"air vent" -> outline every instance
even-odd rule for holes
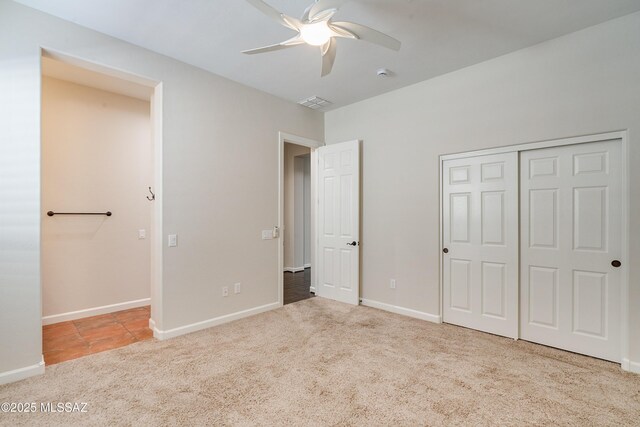
[[[332,105],[332,102],[326,100],[315,96],[300,101],[298,102],[299,104],[315,110],[321,109],[329,106]]]

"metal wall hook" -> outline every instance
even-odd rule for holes
[[[148,187],[149,192],[151,195],[151,197],[147,196],[146,197],[149,201],[153,201],[155,200],[155,196],[154,192],[153,192],[151,187]]]

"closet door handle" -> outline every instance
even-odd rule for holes
[[[356,246],[359,244],[355,241],[354,241],[350,243],[348,243],[346,244],[352,246]]]
[[[616,268],[619,268],[621,266],[621,262],[618,260],[613,260],[611,263],[612,266]]]
[[[443,253],[447,254],[449,251],[449,249],[448,248],[444,248],[443,251]]]

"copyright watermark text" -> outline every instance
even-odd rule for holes
[[[0,404],[0,412],[3,413],[66,413],[88,413],[88,404],[84,402],[4,402]]]

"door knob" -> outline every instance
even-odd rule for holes
[[[350,243],[347,243],[347,245],[353,246],[357,246],[358,243],[355,241],[354,241]]]
[[[613,260],[611,263],[612,266],[618,268],[621,266],[621,262],[618,260]]]
[[[444,248],[443,251],[443,253],[447,254],[449,252],[448,248]]]

